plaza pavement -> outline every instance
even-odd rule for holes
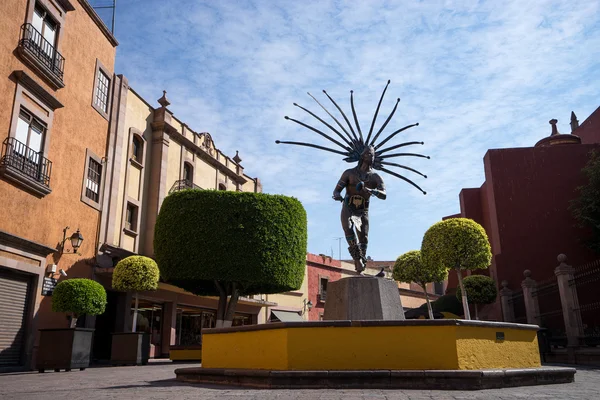
[[[154,363],[145,366],[133,367],[105,367],[89,368],[85,371],[59,372],[48,372],[41,374],[35,372],[0,374],[0,400],[22,399],[81,400],[106,399],[214,399],[226,400],[257,399],[275,399],[280,400],[303,399],[351,400],[364,399],[374,400],[379,399],[523,399],[600,399],[600,369],[578,368],[574,383],[569,384],[525,387],[476,391],[381,390],[377,389],[327,390],[269,390],[189,384],[175,381],[174,369],[186,366],[198,366],[196,364]]]

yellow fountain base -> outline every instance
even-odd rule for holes
[[[203,334],[202,368],[293,371],[372,370],[478,370],[535,368],[541,366],[537,337],[538,326],[477,321],[455,320],[408,320],[404,321],[329,321],[270,324],[206,330]]]

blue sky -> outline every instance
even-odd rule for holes
[[[283,118],[285,114],[318,127],[319,123],[291,104],[297,102],[323,117],[327,116],[305,92],[312,92],[332,113],[334,109],[322,93],[323,88],[349,113],[349,91],[354,89],[355,103],[362,127],[369,125],[386,80],[391,80],[376,127],[383,123],[399,96],[402,100],[385,132],[389,133],[409,123],[420,122],[420,126],[406,131],[394,141],[425,141],[417,150],[431,156],[430,160],[407,158],[400,160],[428,175],[428,179],[406,173],[429,193],[425,196],[403,181],[382,173],[388,192],[388,200],[372,200],[369,255],[376,260],[392,260],[405,251],[419,248],[423,234],[432,223],[459,211],[458,194],[462,187],[480,187],[484,178],[482,159],[487,149],[530,146],[550,133],[549,119],[558,118],[561,133],[569,133],[569,115],[573,109],[581,122],[600,105],[598,77],[600,73],[600,4],[596,1],[336,1],[250,1],[134,0],[118,2],[115,34],[120,43],[117,52],[116,72],[126,75],[132,87],[152,104],[167,90],[173,113],[196,131],[210,131],[217,147],[232,157],[238,149],[247,174],[261,178],[265,192],[290,195],[301,199],[309,216],[309,252],[338,255],[338,237],[343,236],[339,219],[340,205],[331,199],[332,191],[343,170],[352,166],[336,155],[317,150],[275,144],[275,139],[306,141],[328,146],[323,138]],[[349,258],[346,246],[342,241],[342,258]]]

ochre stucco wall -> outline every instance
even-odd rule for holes
[[[78,1],[72,1],[75,11],[68,12],[60,29],[59,50],[65,59],[63,80],[66,87],[55,90],[36,72],[23,63],[16,51],[18,44],[21,26],[26,20],[28,0],[9,0],[3,3],[3,11],[0,15],[0,95],[0,142],[9,135],[16,85],[9,77],[15,70],[23,70],[48,92],[57,98],[65,107],[55,110],[52,126],[47,135],[48,145],[47,157],[52,163],[50,186],[52,192],[41,199],[24,190],[19,184],[0,179],[0,205],[3,214],[0,220],[0,230],[55,248],[62,239],[64,227],[69,226],[68,236],[79,228],[84,240],[78,254],[50,255],[47,260],[48,265],[54,263],[67,272],[69,278],[92,277],[92,264],[88,262],[96,253],[99,212],[81,201],[82,188],[85,177],[86,149],[90,150],[99,157],[104,157],[107,143],[108,121],[91,106],[95,81],[96,59],[100,60],[112,77],[115,55],[115,48],[97,26]],[[67,327],[67,320],[64,314],[51,312],[51,297],[35,292],[34,320],[35,328]],[[68,242],[65,248],[70,250],[72,245]]]

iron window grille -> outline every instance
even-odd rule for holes
[[[4,168],[9,168],[17,171],[49,188],[52,165],[52,162],[43,156],[42,152],[35,151],[20,141],[13,137],[8,137],[3,141],[2,152],[2,156],[0,160],[0,166]]]
[[[192,183],[191,181],[183,179],[184,180],[179,180],[175,181],[175,182],[169,191],[169,194],[179,191],[188,189],[192,189],[203,190],[203,188],[199,187],[199,186]]]
[[[42,34],[29,23],[24,23],[21,28],[21,38],[19,42],[20,47],[34,57],[37,61],[57,78],[61,81],[63,80],[65,59],[54,47],[54,45],[44,38]]]

